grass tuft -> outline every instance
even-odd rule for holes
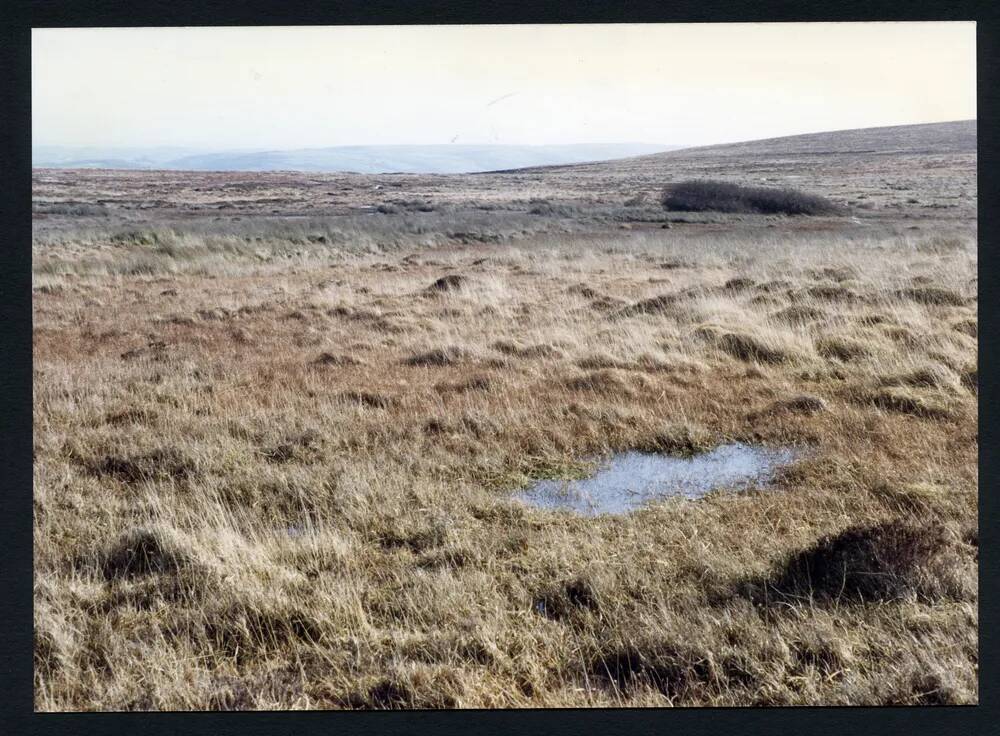
[[[913,594],[934,596],[937,592],[930,569],[934,559],[946,548],[946,536],[942,526],[935,524],[916,524],[900,521],[892,521],[870,526],[854,526],[838,534],[822,537],[816,544],[789,557],[781,566],[777,574],[766,584],[768,591],[782,597],[818,599],[822,601],[881,601],[897,599]]]
[[[191,563],[191,559],[187,552],[180,548],[175,539],[162,530],[155,529],[137,528],[125,532],[111,547],[105,556],[102,565],[102,571],[106,579],[129,578],[165,573],[172,573]]]

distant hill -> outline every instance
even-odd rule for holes
[[[176,158],[199,153],[199,149],[167,146],[159,147],[110,147],[88,146],[35,145],[32,148],[32,162],[34,166],[42,166],[54,168],[111,168],[102,164],[117,164],[113,168],[154,168]]]
[[[843,130],[688,148],[635,157],[620,161],[578,165],[571,167],[574,172],[634,173],[690,165],[706,165],[752,167],[755,163],[811,159],[824,160],[824,166],[831,157],[838,157],[842,160],[863,160],[867,157],[895,155],[976,155],[977,127],[975,120]]]
[[[531,146],[509,145],[414,145],[346,146],[290,150],[252,151],[193,152],[189,149],[72,148],[47,146],[33,148],[34,167],[192,170],[201,171],[279,171],[377,173],[466,173],[601,161],[674,150],[679,146],[633,143],[616,144],[576,144]]]
[[[975,120],[836,131],[682,149],[610,161],[524,169],[507,176],[542,182],[553,191],[579,192],[581,196],[630,199],[640,196],[654,202],[667,185],[689,180],[710,179],[751,186],[790,187],[826,197],[843,206],[854,208],[868,217],[893,216],[905,211],[911,216],[963,219],[976,218],[977,128]]]
[[[976,153],[977,129],[976,120],[961,121],[855,129],[806,134],[726,144],[689,148],[675,155],[692,157],[707,156],[791,155],[800,154],[820,155],[829,154],[925,154]]]

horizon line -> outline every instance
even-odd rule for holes
[[[977,117],[937,121],[898,123],[883,125],[816,130],[779,135],[701,143],[654,143],[632,140],[589,142],[576,141],[565,143],[473,143],[459,142],[435,143],[343,143],[328,145],[310,145],[297,147],[249,146],[234,148],[219,148],[203,145],[188,145],[177,143],[135,144],[63,143],[31,143],[31,147],[100,148],[174,148],[211,150],[215,152],[245,152],[262,153],[288,151],[303,151],[336,148],[415,147],[439,147],[443,148],[467,146],[496,147],[536,147],[626,145],[660,146],[674,148],[692,148],[769,140],[830,133],[925,125],[941,125],[979,121]]]

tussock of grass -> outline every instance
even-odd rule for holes
[[[846,265],[838,266],[824,266],[819,268],[807,269],[805,273],[810,277],[816,280],[828,280],[840,283],[858,278],[860,275],[858,271],[855,267]]]
[[[670,641],[663,641],[647,635],[638,641],[611,647],[594,656],[588,667],[588,675],[600,686],[627,696],[634,696],[645,690],[651,690],[667,698],[667,702],[673,702],[693,691],[697,692],[717,683],[724,682],[714,662],[696,649]]]
[[[871,353],[868,347],[859,341],[848,338],[834,336],[822,338],[816,341],[816,352],[825,358],[831,359],[847,363],[868,357]]]
[[[754,279],[746,277],[736,277],[726,281],[723,287],[726,290],[739,292],[748,290],[756,286],[756,282]]]
[[[893,387],[881,389],[862,395],[862,399],[882,410],[929,419],[947,419],[952,417],[952,412],[946,407],[932,399],[902,387]]]
[[[767,364],[779,364],[790,362],[794,357],[792,352],[775,345],[770,345],[754,335],[731,332],[710,326],[701,328],[696,332],[697,336],[712,343],[725,353],[744,362],[753,362]]]
[[[563,384],[572,391],[578,391],[617,394],[633,395],[633,390],[627,375],[615,369],[601,369],[591,371],[583,375],[566,379]]]
[[[581,576],[560,585],[550,585],[533,600],[533,610],[541,616],[556,620],[565,620],[577,612],[584,611],[598,614],[600,609],[598,593],[587,579]]]
[[[714,444],[712,435],[705,427],[684,423],[669,423],[659,428],[646,439],[636,444],[636,449],[651,452],[655,452],[683,456],[690,456],[710,450]]]
[[[125,578],[162,573],[171,573],[191,564],[191,556],[178,543],[174,537],[163,530],[145,529],[140,528],[131,530],[123,534],[109,550],[102,563],[102,570],[107,579]]]
[[[820,308],[803,305],[792,305],[775,313],[773,317],[780,321],[792,324],[806,324],[823,318],[827,316],[827,312]]]
[[[413,665],[394,668],[390,676],[379,679],[366,690],[353,693],[345,699],[342,705],[354,709],[405,709],[409,710],[454,708],[460,706],[463,689],[462,681],[451,668],[424,665]]]
[[[828,407],[826,401],[819,397],[807,395],[802,395],[780,400],[770,406],[765,413],[769,414],[785,412],[796,414],[811,415],[821,412],[827,411]]]
[[[363,391],[348,391],[341,395],[344,400],[364,407],[380,409],[386,409],[398,404],[398,398],[375,393]]]
[[[411,366],[424,366],[431,367],[452,365],[470,359],[472,356],[471,352],[460,347],[456,346],[447,346],[442,348],[438,348],[411,356],[404,361],[405,364]]]
[[[898,290],[896,294],[899,298],[911,300],[928,306],[963,306],[966,301],[961,295],[950,289],[930,286],[924,286]]]
[[[792,556],[785,561],[776,577],[766,583],[767,591],[778,596],[851,601],[884,601],[917,594],[932,598],[940,595],[930,566],[947,545],[944,529],[939,525],[916,524],[894,521],[866,527],[852,527],[836,535],[823,537],[814,545]]]
[[[497,382],[488,375],[474,375],[464,380],[452,383],[438,383],[435,388],[442,393],[463,393],[471,391],[487,391],[491,390],[495,387]]]
[[[971,365],[964,368],[960,375],[960,379],[963,386],[971,392],[978,394],[978,367],[975,365]]]
[[[499,352],[507,356],[525,359],[546,358],[557,358],[562,357],[563,353],[559,349],[552,345],[548,344],[521,345],[512,341],[502,340],[494,343],[493,348]]]
[[[104,423],[113,426],[124,426],[134,424],[154,425],[157,421],[160,415],[154,409],[147,407],[130,407],[117,411],[105,413]]]
[[[931,516],[951,516],[959,512],[963,503],[967,503],[969,494],[931,482],[896,483],[885,481],[876,485],[872,490],[875,495],[887,503],[893,510],[918,514],[924,517]]]
[[[902,374],[887,377],[881,382],[885,386],[906,386],[918,388],[956,389],[958,384],[958,380],[954,373],[944,366],[937,364],[930,365]]]
[[[922,240],[915,245],[916,251],[920,253],[941,255],[964,251],[969,247],[969,243],[965,238],[950,236],[937,236]]]
[[[619,310],[616,315],[618,317],[627,317],[644,314],[653,315],[659,315],[668,313],[675,308],[679,300],[677,294],[667,294],[643,300]]]
[[[363,361],[351,355],[343,354],[338,354],[327,352],[323,352],[318,357],[313,360],[311,364],[317,366],[347,367],[365,365]]]
[[[449,274],[438,279],[431,284],[427,289],[428,292],[445,292],[458,291],[468,287],[469,283],[469,279],[463,275],[457,274]]]
[[[182,451],[174,447],[168,446],[133,455],[111,454],[85,462],[87,469],[95,475],[111,477],[126,483],[137,483],[157,479],[183,480],[194,476],[198,471],[196,463]]]
[[[978,338],[978,321],[974,319],[968,319],[964,320],[961,320],[953,324],[953,329],[972,338]]]
[[[810,287],[805,291],[808,295],[818,300],[837,302],[853,302],[858,301],[860,297],[852,290],[846,287],[839,285],[820,285]]]
[[[625,304],[624,300],[619,299],[607,296],[602,296],[591,301],[589,305],[592,310],[605,313],[612,313],[622,308]],[[620,314],[616,316],[629,316]]]

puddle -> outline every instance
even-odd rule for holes
[[[766,448],[734,443],[717,447],[711,451],[690,457],[680,457],[632,451],[618,454],[601,464],[593,476],[579,480],[542,480],[517,496],[532,506],[552,510],[565,509],[588,515],[625,513],[651,502],[672,496],[697,498],[717,489],[744,490],[751,487],[762,487],[771,482],[777,470],[789,465],[801,457],[803,451],[793,448]]]

